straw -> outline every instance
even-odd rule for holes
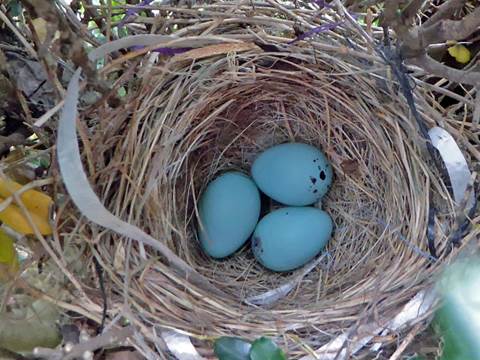
[[[293,360],[309,354],[304,349],[317,349],[367,318],[392,316],[420,291],[430,286],[447,258],[432,263],[427,243],[430,194],[439,214],[434,223],[436,248],[444,248],[456,217],[447,187],[425,153],[425,145],[411,116],[408,104],[395,89],[399,86],[388,76],[389,68],[379,56],[368,51],[369,44],[328,5],[320,9],[328,18],[328,26],[318,18],[318,10],[266,2],[229,2],[186,6],[149,5],[167,16],[158,24],[161,35],[171,36],[176,48],[193,48],[179,55],[154,57],[140,52],[116,61],[115,66],[105,65],[105,77],[116,72],[120,65],[124,74],[119,85],[125,87],[127,94],[116,108],[103,103],[79,111],[80,123],[89,125],[86,146],[93,156],[83,157],[92,187],[107,210],[116,217],[142,230],[167,248],[220,292],[222,296],[178,273],[155,247],[142,247],[133,242],[130,251],[127,290],[124,263],[128,239],[92,223],[70,205],[62,212],[58,231],[69,238],[93,244],[108,283],[109,319],[119,315],[128,299],[129,319],[153,350],[163,351],[154,330],[156,326],[189,335],[200,354],[211,354],[212,345],[209,340],[222,335],[238,336],[253,339],[267,334],[278,338]],[[317,266],[303,277],[297,272],[281,274],[268,271],[255,260],[248,244],[232,257],[222,261],[212,260],[201,251],[196,236],[197,201],[208,183],[223,171],[233,169],[248,172],[255,157],[269,146],[287,141],[305,142],[323,149],[336,172],[333,187],[321,204],[332,217],[337,230],[326,248],[331,257],[328,267]],[[73,297],[72,303],[93,319],[101,318],[102,299],[95,282],[86,276],[81,281],[96,306]],[[430,128],[442,117],[427,95],[431,87],[419,81],[412,94],[424,100],[415,105]],[[278,288],[285,284],[295,284],[266,307],[246,304],[248,299]],[[129,19],[132,25],[152,24],[151,18],[137,16]],[[306,39],[293,32],[294,24],[303,24]],[[476,227],[462,241],[471,242],[480,231]],[[85,252],[85,265],[92,269],[92,253]],[[457,126],[454,119],[442,119],[451,128]],[[296,334],[300,342],[285,334]]]

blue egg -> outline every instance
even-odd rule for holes
[[[220,176],[210,183],[200,198],[198,207],[199,213],[199,220],[198,234],[202,247],[207,254],[215,258],[223,258],[230,255],[240,248],[251,235],[258,221],[260,213],[260,194],[254,182],[247,176],[239,172],[229,172]]]
[[[329,215],[325,212],[319,209],[311,207],[286,207],[273,211],[260,220],[256,228],[252,237],[252,246],[253,252],[257,260],[268,269],[281,272],[295,269],[305,264],[314,258],[325,246],[331,237],[333,229],[333,223]]]
[[[313,204],[326,194],[332,182],[333,174],[332,167],[323,153],[318,149],[312,146],[301,143],[285,143],[270,148],[263,152],[253,163],[251,172],[254,180],[261,191],[273,199],[283,204],[293,206],[303,206]]]

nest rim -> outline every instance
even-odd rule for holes
[[[112,293],[123,294],[124,276],[129,277],[131,306],[144,313],[139,318],[147,337],[153,337],[146,324],[156,323],[163,327],[182,331],[202,341],[212,336],[233,335],[253,338],[266,334],[281,336],[290,330],[300,335],[304,345],[291,339],[285,340],[294,359],[305,354],[304,344],[313,349],[361,319],[362,308],[371,307],[389,317],[419,291],[432,283],[442,264],[434,264],[427,258],[428,194],[432,186],[439,198],[450,199],[442,211],[446,219],[453,217],[453,205],[447,189],[423,153],[422,141],[402,100],[396,99],[393,87],[380,88],[379,81],[389,81],[385,74],[385,68],[369,73],[362,68],[368,55],[344,57],[309,49],[300,44],[291,46],[289,52],[262,52],[257,49],[198,59],[193,62],[166,60],[162,71],[144,72],[141,86],[124,114],[107,115],[104,121],[112,120],[113,126],[93,136],[92,147],[101,146],[97,159],[86,156],[91,168],[102,168],[92,179],[108,208],[118,216],[140,227],[157,239],[161,239],[183,260],[222,291],[219,296],[183,279],[155,252],[141,246],[130,246],[128,240],[113,234],[104,235],[109,239],[98,244],[98,256],[112,280]],[[269,307],[250,306],[243,300],[281,285],[297,277],[301,269],[284,275],[267,271],[253,259],[247,245],[226,260],[215,261],[202,254],[194,237],[196,202],[206,184],[222,171],[235,170],[247,172],[254,156],[270,146],[289,140],[301,141],[324,148],[338,176],[321,206],[333,215],[337,229],[345,226],[345,220],[359,220],[357,231],[347,229],[341,237],[336,234],[327,247],[337,267],[335,274],[319,268],[306,275],[289,295]],[[419,108],[429,124],[435,124],[440,115],[425,102]],[[323,47],[341,52],[344,47],[325,35]],[[91,225],[84,224],[71,229],[80,238],[87,238]],[[374,212],[379,203],[373,194],[388,196],[379,212]],[[365,223],[377,217],[387,225],[368,227]],[[446,246],[447,236],[439,238],[439,248]],[[370,267],[361,267],[361,262],[370,256]],[[373,233],[381,238],[372,242],[368,236]],[[119,295],[114,295],[114,304],[123,301]],[[321,296],[323,289],[331,289],[327,297]],[[356,211],[367,215],[355,218],[352,214]],[[278,46],[284,45],[287,39],[277,39]],[[316,284],[315,291],[308,289],[309,284]],[[329,277],[334,285],[324,286]],[[407,181],[392,175],[403,174]],[[353,258],[355,267],[346,266]],[[347,281],[335,283],[335,277]],[[134,118],[133,124],[127,125],[130,117]],[[352,258],[344,257],[350,249]]]

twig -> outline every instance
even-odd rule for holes
[[[405,350],[410,343],[411,343],[422,327],[422,323],[418,323],[408,334],[389,359],[390,360],[398,360]]]
[[[29,54],[34,58],[38,58],[36,51],[34,49],[23,36],[17,29],[14,25],[2,10],[0,10],[0,18],[10,29],[16,36],[23,45]]]
[[[297,15],[292,11],[288,9],[284,6],[277,2],[273,0],[265,0],[272,6],[277,8],[281,11],[287,15],[292,19],[299,22],[301,24],[309,29],[313,29],[313,26],[309,23],[302,17]]]
[[[425,47],[425,45],[452,40],[461,40],[467,37],[477,30],[480,25],[480,7],[477,7],[474,11],[467,15],[461,20],[456,21],[452,20],[441,20],[427,27],[422,26],[418,34],[419,46]]]
[[[477,91],[475,101],[474,110],[472,118],[472,122],[475,127],[479,125],[480,123],[480,88],[477,88]]]
[[[474,198],[473,204],[470,204],[470,200],[472,192],[476,195],[474,185],[477,173],[473,172],[469,183],[466,189],[465,194],[461,202],[458,207],[454,225],[452,229],[448,238],[446,246],[444,252],[444,256],[448,255],[451,251],[454,245],[458,246],[463,235],[466,230],[470,224],[471,218],[475,212],[477,203],[476,196],[472,197]]]
[[[348,6],[352,11],[356,11],[360,9],[367,9],[371,7],[375,6],[384,1],[385,0],[365,0],[363,1],[357,2],[353,4],[350,4],[355,1],[346,2],[346,6]]]
[[[64,104],[64,100],[62,100],[49,110],[48,111],[35,121],[34,126],[39,127],[43,126],[46,122],[60,110]]]
[[[97,26],[99,31],[104,35],[106,35],[104,31],[104,23],[103,16],[100,16],[96,11],[96,7],[92,5],[92,4],[91,0],[81,0],[83,8],[85,9],[85,13],[87,20],[92,20]]]
[[[382,17],[381,25],[383,26],[387,26],[389,25],[393,27],[397,23],[396,18],[397,20],[397,15],[396,11],[398,8],[398,1],[396,0],[385,0],[384,9],[384,11]]]
[[[480,82],[480,73],[463,71],[449,67],[439,62],[428,56],[427,51],[429,45],[437,43],[441,43],[451,40],[461,40],[467,37],[477,30],[480,25],[480,6],[473,11],[460,20],[444,20],[443,17],[447,16],[449,12],[461,6],[461,0],[453,0],[447,3],[440,9],[435,21],[426,22],[421,26],[416,26],[412,27],[405,22],[421,7],[421,2],[414,0],[410,3],[404,11],[403,16],[398,16],[399,5],[396,0],[386,0],[382,23],[384,27],[390,26],[394,29],[400,44],[400,52],[403,58],[409,63],[420,67],[429,73],[446,78],[454,82],[467,84],[477,86]]]
[[[33,353],[37,357],[52,360],[72,360],[83,357],[85,353],[91,352],[109,345],[116,344],[122,342],[134,334],[134,330],[133,326],[127,326],[129,327],[113,329],[101,335],[92,338],[84,342],[75,345],[71,347],[64,348],[63,350],[55,350],[44,348],[35,348]]]
[[[30,130],[26,129],[22,125],[17,131],[7,136],[0,136],[0,155],[7,153],[11,146],[20,145],[24,143],[26,138],[31,134]]]
[[[154,0],[142,0],[137,6],[132,8],[128,8],[125,14],[125,15],[120,22],[119,21],[118,27],[122,27],[135,15],[144,7],[150,4]]]
[[[93,45],[96,47],[101,45],[101,42],[96,39],[88,29],[86,25],[82,24],[75,13],[66,2],[65,0],[56,0],[64,8],[66,17],[67,19],[75,29]]]
[[[54,251],[45,238],[41,233],[38,228],[35,222],[33,221],[31,213],[29,212],[21,199],[19,194],[23,191],[23,188],[27,189],[29,187],[26,185],[21,189],[12,193],[11,197],[6,199],[14,199],[33,230],[36,237],[48,254],[62,271],[69,280],[75,287],[81,297],[86,301],[91,303],[84,290],[71,271],[68,270],[64,263],[60,258]],[[5,173],[4,175],[2,171],[0,171],[0,177],[6,179]],[[30,186],[34,186],[31,183]]]
[[[345,7],[342,3],[341,0],[335,0],[335,4],[340,14],[346,18],[350,23],[362,36],[367,43],[373,48],[375,48],[375,41],[365,29],[359,24]]]
[[[98,277],[99,285],[103,303],[102,312],[102,320],[100,325],[98,329],[97,330],[97,334],[103,333],[102,332],[104,328],[107,315],[108,305],[107,297],[103,272],[103,269],[95,255],[94,257],[93,255],[93,260],[96,272]]]
[[[411,0],[409,4],[406,6],[402,12],[402,16],[405,22],[415,17],[415,16],[422,7],[425,1],[423,0]]]
[[[466,0],[451,0],[446,2],[440,6],[435,14],[434,14],[427,20],[423,23],[423,26],[428,27],[441,20],[451,15],[454,11],[462,6],[466,3]]]
[[[429,55],[424,54],[419,56],[406,59],[409,64],[419,66],[428,73],[434,74],[441,77],[446,78],[453,82],[466,84],[475,86],[479,86],[480,82],[480,73],[476,72],[468,72],[452,68],[434,60]]]

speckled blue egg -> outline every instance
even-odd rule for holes
[[[223,258],[229,256],[241,247],[251,235],[258,221],[260,212],[260,194],[254,182],[247,176],[239,172],[229,172],[220,176],[210,183],[200,198],[198,207],[199,213],[199,220],[198,233],[201,245],[205,252],[210,256],[216,258]]]
[[[301,143],[285,143],[269,148],[257,157],[252,166],[251,172],[254,180],[261,191],[273,199],[283,204],[293,206],[303,206],[313,204],[326,194],[331,185],[333,176],[333,170],[326,157],[320,150],[313,146]]]
[[[293,270],[305,264],[314,258],[325,246],[331,237],[333,229],[333,223],[330,217],[326,212],[316,208],[310,207],[284,207],[270,213],[260,220],[256,228],[252,237],[252,246],[253,252],[257,260],[268,269],[281,272]]]

